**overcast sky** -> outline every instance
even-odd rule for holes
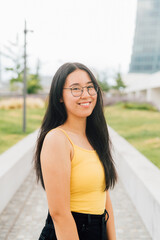
[[[38,57],[41,61],[41,73],[47,75],[53,75],[56,69],[63,63],[67,61],[78,61],[83,63],[90,67],[101,69],[109,68],[117,70],[119,67],[123,73],[128,72],[131,55],[135,27],[137,0],[13,0],[0,0],[0,47],[3,52],[4,45],[8,43],[8,40],[15,41],[18,32],[19,37],[19,41],[22,46],[24,39],[23,33],[24,23],[24,19],[26,19],[28,29],[34,31],[34,33],[28,33],[27,37],[28,64],[30,68],[34,68]],[[3,69],[6,64],[6,60],[1,58]]]

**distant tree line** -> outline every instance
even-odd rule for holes
[[[2,54],[7,58],[10,60],[11,64],[10,66],[5,68],[5,70],[11,73],[10,84],[10,90],[13,91],[21,90],[23,86],[23,82],[24,64],[23,48],[19,46],[18,36],[15,42],[8,42],[8,46],[4,46],[5,50]],[[108,72],[106,71],[96,71],[97,73],[97,80],[102,90],[102,91],[107,92],[113,89],[117,90],[119,92],[124,91],[122,90],[126,87],[122,79],[121,74],[122,73],[118,72],[112,77],[114,80],[114,84],[110,84],[108,79]],[[27,68],[27,92],[28,94],[32,94],[36,93],[40,90],[42,90],[42,86],[40,82],[40,73],[39,75],[40,67],[40,61],[37,61],[36,71],[32,74],[29,68]]]
[[[110,84],[108,80],[109,79],[107,71],[99,71],[97,75],[97,80],[102,90],[102,91],[107,92],[112,89],[114,89],[120,92],[124,89],[126,88],[126,86],[123,81],[121,75],[121,74],[122,73],[118,72],[111,78],[114,79],[114,84]]]

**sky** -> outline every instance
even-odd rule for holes
[[[38,58],[41,63],[40,73],[44,75],[53,75],[57,68],[65,62],[79,62],[83,63],[89,67],[102,70],[109,69],[119,70],[123,73],[127,73],[129,69],[135,27],[137,0],[13,0],[0,0],[0,50],[4,52],[4,47],[10,41],[15,42],[18,34],[19,41],[19,45],[23,46],[24,40],[24,22],[26,18],[28,32],[27,35],[27,64],[30,69],[34,71],[36,66]],[[1,60],[2,70],[7,66],[8,62],[2,55]],[[1,70],[2,79],[5,79],[6,73]]]

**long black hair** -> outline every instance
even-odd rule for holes
[[[37,141],[36,150],[34,156],[34,163],[36,171],[37,180],[40,180],[44,189],[44,185],[42,173],[40,159],[40,155],[44,139],[47,133],[52,129],[57,127],[61,125],[66,121],[67,117],[67,113],[64,105],[60,100],[62,97],[62,92],[67,76],[71,73],[78,69],[86,71],[91,79],[94,85],[97,85],[99,89],[97,93],[97,101],[94,109],[91,115],[87,117],[86,134],[89,141],[92,146],[96,151],[104,167],[106,184],[106,190],[114,186],[117,179],[117,175],[113,159],[111,153],[111,142],[109,136],[107,125],[104,115],[103,110],[103,104],[102,93],[99,87],[96,79],[91,71],[84,65],[80,63],[65,63],[58,69],[53,78],[50,90],[47,109],[44,117],[42,123]]]

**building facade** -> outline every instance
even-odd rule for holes
[[[130,101],[145,102],[152,103],[160,112],[160,71],[152,74],[132,73],[127,74],[122,76],[123,82],[126,84],[127,88],[125,88],[123,93],[127,98],[128,101]]]
[[[152,73],[156,72],[160,70],[160,0],[137,0],[137,11],[136,24],[134,40],[132,53],[130,67],[129,72],[132,73]]]

